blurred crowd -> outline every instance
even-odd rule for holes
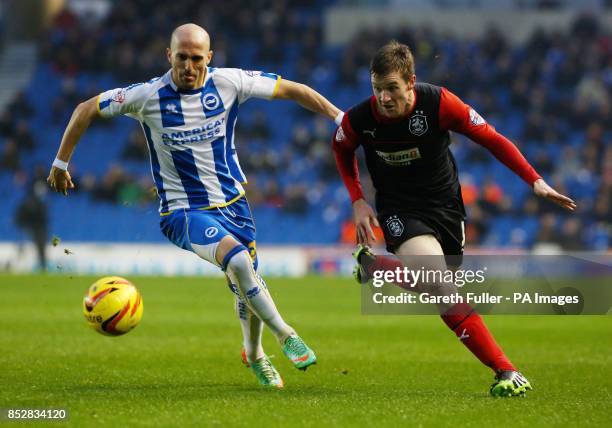
[[[57,70],[66,73],[74,73],[110,71],[122,82],[140,81],[143,76],[154,76],[168,68],[164,53],[168,43],[168,36],[179,23],[187,21],[199,23],[212,35],[213,47],[215,54],[215,66],[222,67],[229,65],[239,67],[253,64],[242,64],[240,51],[236,49],[242,44],[254,44],[259,65],[267,63],[277,64],[283,61],[284,47],[288,44],[300,44],[305,52],[310,51],[306,59],[315,60],[317,50],[321,45],[321,27],[317,5],[326,2],[298,0],[289,2],[284,0],[225,0],[221,9],[215,1],[187,0],[171,3],[161,0],[133,0],[114,3],[111,13],[100,21],[93,19],[81,20],[67,8],[56,19],[54,25],[41,41],[42,58],[52,63]]]
[[[535,167],[554,187],[578,200],[579,212],[571,215],[496,180],[497,162],[485,149],[456,135],[453,150],[458,160],[465,202],[468,210],[467,239],[470,244],[495,245],[496,220],[501,216],[512,219],[532,219],[537,225],[533,238],[513,230],[510,245],[529,246],[549,243],[576,251],[602,245],[593,237],[599,232],[608,247],[612,214],[612,38],[591,15],[578,16],[569,30],[561,32],[536,31],[525,45],[513,46],[494,27],[479,39],[459,39],[449,33],[437,33],[427,28],[407,28],[395,33],[380,29],[359,32],[347,46],[332,52],[322,46],[321,11],[323,2],[307,2],[226,0],[223,8],[214,8],[214,2],[192,0],[189,5],[139,0],[115,3],[110,16],[99,20],[81,19],[65,8],[41,42],[41,59],[63,77],[62,94],[50,103],[55,124],[63,124],[77,102],[106,88],[91,87],[86,94],[74,84],[74,75],[85,73],[111,73],[120,86],[164,73],[168,67],[164,54],[170,31],[190,12],[189,20],[202,24],[213,35],[214,65],[291,71],[287,78],[326,88],[324,95],[334,102],[336,93],[352,91],[355,102],[370,95],[368,65],[376,49],[393,37],[413,48],[417,65],[417,79],[449,88],[476,108],[490,122],[518,145]],[[290,214],[306,216],[324,212],[347,219],[339,239],[352,241],[349,204],[337,174],[329,142],[334,128],[326,121],[295,109],[288,137],[278,137],[273,117],[260,111],[240,118],[236,140],[243,168],[249,180],[248,194],[252,205],[276,207]],[[84,174],[80,179],[80,189],[94,199],[117,204],[150,204],[155,200],[151,178],[128,173],[121,165],[126,161],[147,163],[148,155],[142,132],[136,127],[126,140],[120,156],[102,176]],[[20,156],[37,148],[29,128],[30,107],[27,97],[21,93],[0,117],[0,137],[4,138],[0,168],[20,174]]]

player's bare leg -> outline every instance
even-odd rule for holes
[[[420,235],[407,240],[401,244],[396,253],[403,265],[415,270],[423,268],[427,271],[434,272],[444,272],[447,268],[443,252],[439,242],[433,235]],[[416,292],[425,292],[437,296],[451,296],[459,293],[454,283],[442,283],[434,281],[424,281],[422,280],[414,287]],[[451,303],[438,303],[438,309],[440,314],[444,314],[451,310],[455,305]]]
[[[225,236],[220,242],[216,252],[217,261],[221,264],[231,282],[237,286],[237,290],[255,316],[265,323],[271,330],[281,344],[285,355],[290,359],[296,368],[304,370],[311,365],[316,364],[316,357],[314,353],[295,332],[295,330],[284,321],[276,307],[264,281],[254,270],[251,258],[246,248],[240,244],[232,236]]]

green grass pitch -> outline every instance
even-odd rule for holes
[[[284,317],[316,351],[320,362],[304,373],[292,368],[269,332],[264,333],[264,345],[286,382],[285,390],[278,391],[261,390],[254,377],[240,362],[241,334],[233,309],[233,298],[222,279],[130,277],[143,293],[145,306],[142,324],[126,336],[111,339],[97,334],[86,326],[81,310],[82,296],[94,277],[44,276],[0,276],[0,408],[68,408],[70,415],[68,425],[80,427],[95,426],[395,426],[612,426],[612,316],[486,316],[486,321],[509,356],[529,378],[535,389],[526,398],[494,399],[487,394],[493,374],[476,361],[436,316],[361,316],[358,286],[346,279],[312,277],[301,279],[268,279],[269,286]],[[1,425],[16,425],[4,420]]]

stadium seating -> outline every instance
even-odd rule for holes
[[[351,215],[348,199],[337,176],[321,178],[322,159],[332,157],[331,149],[322,156],[311,151],[302,152],[291,144],[294,126],[305,124],[313,136],[317,131],[314,119],[286,102],[251,101],[241,106],[238,128],[248,130],[256,111],[265,112],[271,135],[265,142],[249,138],[248,132],[236,139],[243,166],[254,153],[278,156],[281,162],[276,169],[246,169],[247,174],[259,183],[272,180],[278,184],[281,200],[269,201],[253,197],[259,243],[333,243],[339,240],[341,225]],[[79,191],[67,199],[57,195],[48,195],[51,233],[72,240],[105,241],[162,241],[166,239],[157,231],[156,203],[131,204],[95,201],[87,191]],[[74,74],[59,71],[51,58],[45,57],[26,92],[35,113],[29,120],[36,143],[35,149],[21,158],[21,171],[32,171],[36,165],[48,165],[53,158],[64,127],[74,106],[67,103],[54,110],[53,103],[66,97],[65,86],[70,84],[80,100],[102,90],[124,85],[125,81],[113,74],[113,63],[98,72],[84,71]],[[454,149],[461,173],[469,175],[479,191],[487,179],[493,177],[510,203],[490,220],[487,234],[471,244],[528,247],[534,245],[539,222],[535,213],[523,212],[523,206],[529,197],[529,188],[486,152],[483,160],[478,153],[479,147],[459,137]],[[451,88],[471,103],[504,134],[520,142],[521,148],[530,160],[543,151],[555,167],[562,162],[562,147],[571,146],[580,152],[585,144],[585,129],[561,129],[556,136],[564,136],[553,142],[524,137],[528,119],[528,109],[516,105],[510,85],[502,79],[496,82],[493,78],[486,82],[493,108],[481,97],[473,97],[473,86]],[[81,142],[72,163],[77,179],[90,174],[100,180],[112,165],[121,165],[127,174],[139,182],[151,174],[147,162],[127,162],[120,157],[130,133],[138,124],[126,117],[90,129]],[[320,48],[307,82],[344,109],[370,94],[366,64],[356,64],[356,85],[344,84],[333,62],[343,55],[343,47]],[[283,60],[278,62],[260,61],[258,46],[248,39],[231,39],[231,58],[238,58],[236,66],[268,69],[293,79],[300,75],[298,64],[307,49],[292,39],[282,45]],[[579,201],[592,205],[602,187],[597,170],[564,178],[563,184],[568,192]],[[449,40],[431,40],[450,63],[468,45],[472,54],[481,59],[484,75],[495,76],[500,73],[495,62],[486,58],[475,41]],[[6,212],[13,212],[26,193],[27,185],[14,174],[0,170],[0,178],[7,182],[20,182],[12,188],[1,188]],[[283,208],[284,190],[295,184],[302,184],[306,190],[307,208],[298,215]],[[581,215],[581,222],[594,230],[584,241],[585,248],[608,246],[601,224],[589,215]],[[15,228],[12,216],[0,219],[0,240],[24,240],[24,235]],[[300,24],[306,26],[321,16],[325,2],[318,2],[316,7],[302,10]],[[509,51],[514,66],[525,60],[527,46],[516,46]],[[430,61],[420,63],[417,55],[417,76],[428,76],[433,69]],[[537,77],[546,88],[554,85],[556,75],[539,71]],[[564,52],[554,57],[556,47],[549,46],[547,53],[554,58],[554,63],[563,63]],[[65,213],[81,219],[78,227],[66,221]],[[329,123],[324,143],[328,144],[334,128]],[[322,188],[315,197],[307,194],[320,184]],[[571,96],[572,89],[554,96]],[[608,127],[604,139],[611,140]],[[50,32],[56,36],[62,32],[57,29]],[[318,139],[315,135],[310,141],[314,145]],[[560,120],[560,128],[568,124]],[[248,189],[253,193],[262,189]],[[441,84],[453,82],[432,81]]]

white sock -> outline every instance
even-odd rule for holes
[[[236,295],[236,312],[239,318],[240,323],[243,336],[243,344],[248,361],[255,361],[261,358],[265,355],[261,341],[264,323],[252,312],[244,300],[240,297]]]
[[[273,333],[282,344],[289,335],[296,334],[292,327],[285,323],[277,309],[270,295],[264,282],[256,273],[253,268],[251,258],[246,250],[235,254],[229,261],[226,269],[226,273],[232,282],[237,285],[241,295],[248,304],[252,312],[271,329]]]

